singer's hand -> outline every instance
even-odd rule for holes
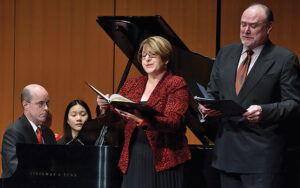
[[[214,116],[218,116],[222,114],[221,111],[220,111],[213,109],[210,108],[203,105],[199,104],[198,109],[200,113],[205,115],[213,117]]]
[[[250,122],[259,122],[261,118],[262,114],[262,110],[261,106],[257,105],[251,105],[243,115],[243,117],[244,117]]]
[[[98,94],[97,99],[97,103],[100,109],[100,114],[102,115],[106,112],[109,107],[109,103],[104,99],[100,96]],[[104,95],[108,98],[109,98],[109,94]]]
[[[132,120],[138,123],[143,119],[139,111],[137,110],[135,110],[131,113],[115,108],[116,111],[123,117],[128,120]]]

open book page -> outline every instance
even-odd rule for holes
[[[87,85],[94,91],[103,98],[107,101],[109,102],[111,100],[104,95],[104,94],[99,91],[93,86],[90,84],[86,82]]]
[[[109,102],[114,101],[125,102],[134,103],[134,102],[118,94],[114,94],[110,96],[109,101]]]
[[[108,98],[102,93],[93,86],[91,84],[87,83],[86,83],[90,88],[103,98],[107,101],[109,102],[107,103],[111,103],[111,101],[115,101],[126,102],[134,103],[134,102],[118,94],[113,94],[109,97],[111,98]]]

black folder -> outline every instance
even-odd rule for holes
[[[231,116],[239,116],[243,114],[243,113],[247,111],[241,106],[235,102],[231,100],[219,100],[204,98],[198,97],[194,97],[197,102],[209,108],[215,109],[220,111],[224,114],[222,115]]]

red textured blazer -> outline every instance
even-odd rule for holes
[[[168,169],[191,159],[191,155],[185,135],[186,130],[185,123],[185,113],[188,107],[188,91],[186,83],[183,78],[177,76],[173,76],[171,72],[168,72],[157,85],[153,91],[146,104],[165,115],[163,116],[156,116],[150,117],[151,123],[145,121],[141,124],[147,136],[148,140],[153,152],[155,168],[157,172]],[[147,80],[147,76],[140,76],[142,77],[133,78],[126,81],[120,91],[119,94],[135,102],[139,103],[144,92]],[[124,144],[119,163],[120,170],[125,174],[127,170],[129,161],[129,145],[132,134],[137,126],[136,122],[126,120],[125,131],[124,129],[125,137]],[[112,106],[105,116],[99,116],[98,119],[100,124],[110,124],[110,122],[120,119]]]

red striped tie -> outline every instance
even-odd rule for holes
[[[236,94],[239,94],[240,90],[241,89],[243,84],[245,81],[248,71],[249,66],[251,61],[251,56],[253,53],[253,51],[249,49],[245,52],[247,52],[247,56],[240,65],[237,72],[236,77],[236,81],[235,86],[236,90]]]
[[[36,129],[37,133],[37,137],[38,141],[39,144],[43,144],[42,133],[40,127],[37,127],[37,131]]]

